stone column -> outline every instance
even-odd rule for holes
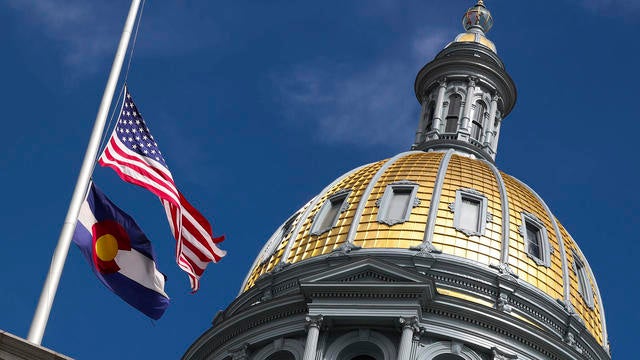
[[[498,123],[498,124],[494,133],[493,144],[494,153],[495,152],[497,152],[497,147],[500,133],[501,123],[502,120],[499,113],[497,113],[494,121]]]
[[[428,98],[429,97],[425,96],[421,99],[422,106],[421,107],[421,112],[418,127],[415,138],[414,146],[421,144],[424,140],[424,136],[428,129],[426,129],[427,120],[426,118],[427,114]]]
[[[468,79],[468,84],[466,96],[464,100],[465,102],[464,108],[462,116],[461,125],[459,129],[467,135],[467,139],[470,132],[469,126],[470,122],[470,115],[472,106],[473,98],[473,94],[475,90],[475,86],[476,80],[470,76]]]
[[[402,331],[401,338],[398,350],[397,360],[409,360],[410,358],[413,339],[414,331],[419,330],[417,317],[400,317],[399,322],[402,327]]]
[[[431,138],[436,138],[440,131],[440,127],[442,123],[444,100],[447,85],[445,77],[439,81],[439,85],[437,98],[435,106],[434,114],[433,127],[433,131],[435,131],[436,136],[430,137]]]
[[[482,125],[485,130],[485,136],[483,144],[485,147],[491,145],[492,137],[494,129],[494,126],[497,108],[497,104],[499,97],[496,95],[494,95],[491,100],[489,112],[489,116],[486,124]]]
[[[320,328],[323,319],[323,315],[317,315],[313,316],[307,316],[306,319],[307,327],[308,331],[303,360],[315,360]]]

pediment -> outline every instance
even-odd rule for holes
[[[403,284],[423,284],[427,280],[426,277],[416,272],[407,270],[397,265],[381,260],[374,258],[366,258],[355,262],[342,265],[336,267],[308,277],[299,280],[301,284],[325,284],[329,283],[336,284],[377,284],[375,283],[384,284],[394,283]]]

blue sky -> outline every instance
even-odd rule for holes
[[[271,234],[290,215],[336,177],[353,167],[392,156],[410,147],[420,108],[412,92],[416,72],[459,32],[461,15],[474,1],[375,0],[365,1],[200,1],[174,0],[147,2],[129,77],[129,87],[161,148],[181,190],[213,223],[215,231],[228,236],[223,246],[230,254],[220,263],[209,267],[198,294],[190,296],[188,280],[173,261],[174,244],[160,202],[149,192],[123,182],[109,169],[97,168],[93,177],[110,198],[135,218],[155,245],[160,269],[168,275],[167,289],[173,303],[160,321],[152,322],[107,291],[94,277],[77,248],[71,248],[42,345],[80,359],[178,358],[209,325],[215,314],[233,300],[255,256]],[[637,155],[639,75],[636,69],[640,45],[635,39],[640,21],[640,4],[632,0],[562,0],[551,2],[487,1],[496,23],[489,35],[519,89],[516,108],[504,122],[496,162],[502,170],[526,182],[540,194],[581,247],[595,273],[602,293],[614,358],[634,359],[640,319],[638,279],[640,196],[637,190],[640,177]],[[0,172],[6,206],[0,221],[4,233],[0,255],[0,329],[26,337],[69,201],[129,5],[126,0],[8,0],[0,3],[0,27],[4,49],[0,64],[3,129],[0,133]]]

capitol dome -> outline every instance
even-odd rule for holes
[[[604,312],[595,276],[576,242],[533,188],[496,168],[495,159],[502,122],[515,106],[517,95],[515,85],[485,34],[494,22],[481,0],[462,17],[465,31],[419,71],[413,88],[422,109],[411,150],[380,161],[355,168],[334,180],[278,227],[257,256],[235,301],[214,319],[213,327],[202,335],[186,353],[184,359],[319,360],[365,360],[610,359]]]
[[[575,241],[550,211],[542,198],[520,180],[499,171],[492,162],[451,151],[444,152],[409,151],[350,171],[337,179],[287,220],[275,233],[261,251],[243,286],[244,291],[251,289],[264,274],[280,270],[284,265],[303,267],[311,261],[320,261],[338,253],[374,257],[431,256],[435,259],[463,266],[465,276],[500,274],[514,277],[525,290],[549,303],[548,307],[572,307],[596,341],[603,345],[603,322],[597,285],[585,259]],[[493,307],[494,303],[488,294],[451,291],[451,284],[436,285],[436,290],[444,294]],[[512,314],[540,326],[546,326],[548,320],[522,308]]]

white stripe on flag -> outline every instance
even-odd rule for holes
[[[92,228],[93,224],[97,223],[97,220],[91,210],[87,200],[85,200],[82,204],[78,217],[78,222],[79,222],[92,234]]]
[[[169,298],[167,294],[164,291],[165,280],[163,275],[157,270],[156,265],[154,261],[131,247],[131,251],[123,250],[119,250],[114,260],[120,268],[119,273],[147,288],[157,292],[166,297]]]

